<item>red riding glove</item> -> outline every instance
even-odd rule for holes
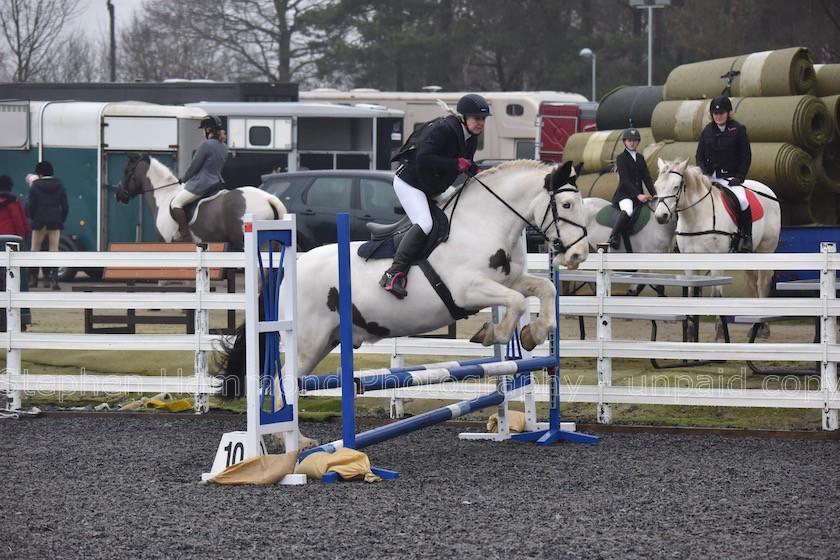
[[[471,169],[474,163],[470,160],[465,158],[458,158],[458,170],[461,174]]]

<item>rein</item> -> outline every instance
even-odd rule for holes
[[[540,224],[544,223],[550,209],[552,213],[553,221],[544,228],[541,228],[527,219],[476,176],[471,176],[471,179],[477,181],[488,192],[519,218],[543,237],[544,241],[550,242],[556,252],[565,252],[572,246],[586,238],[588,232],[585,226],[578,224],[559,215],[556,204],[555,195],[564,192],[579,192],[576,187],[563,187],[554,190],[551,194],[550,199],[542,218]],[[560,221],[572,225],[581,229],[582,233],[580,237],[570,244],[566,245],[561,241],[558,222]],[[553,223],[557,236],[553,242],[547,235],[546,231],[550,228]],[[455,197],[456,201],[452,211],[452,216],[454,216],[454,211],[461,193],[470,181],[467,181]]]
[[[142,189],[132,194],[129,192],[127,187],[121,182],[117,190],[117,194],[124,193],[124,197],[128,200],[140,194],[148,192],[152,192],[175,185],[180,184],[180,182],[176,180],[175,182],[170,183],[156,187],[153,187],[149,189]],[[142,160],[137,160],[132,166],[127,183],[133,181],[135,177],[135,171],[137,164]]]

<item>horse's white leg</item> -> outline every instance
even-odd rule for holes
[[[763,270],[759,271],[747,271],[746,275],[747,279],[747,297],[753,297],[764,298],[769,297],[772,283],[773,271]],[[766,339],[770,337],[770,328],[769,323],[762,323],[757,332],[757,338]]]
[[[523,275],[512,287],[526,297],[538,296],[540,303],[539,315],[527,326],[521,330],[521,343],[526,350],[530,350],[545,341],[556,326],[555,310],[556,298],[556,292],[553,284],[548,280],[523,273]]]
[[[525,311],[526,307],[525,297],[518,291],[506,287],[481,275],[473,280],[464,296],[463,307],[477,309],[498,305],[504,305],[507,309],[497,325],[489,321],[471,338],[471,342],[478,342],[485,346],[507,343],[511,338],[520,318]]]
[[[715,323],[715,342],[721,342],[725,341],[723,322],[720,316],[717,316]],[[711,287],[711,297],[723,297],[723,287],[719,285]],[[719,276],[723,274],[723,271],[718,270],[709,271],[713,275]]]

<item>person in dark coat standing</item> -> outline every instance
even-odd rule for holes
[[[732,191],[738,199],[741,211],[739,215],[738,224],[740,235],[737,248],[739,252],[752,252],[752,214],[743,184],[751,164],[751,149],[746,127],[733,119],[731,100],[725,96],[714,97],[710,104],[710,121],[702,131],[695,156],[696,163],[713,182],[720,184]]]
[[[623,132],[622,137],[625,149],[616,159],[616,166],[619,177],[619,183],[613,198],[613,205],[618,209],[617,218],[609,239],[609,243],[612,249],[617,250],[620,246],[622,233],[628,228],[637,209],[640,205],[649,202],[656,193],[647,165],[643,156],[637,151],[641,138],[640,132],[634,128],[628,128]],[[642,186],[643,182],[650,196],[643,193]]]
[[[184,190],[175,195],[170,204],[171,215],[178,225],[178,231],[172,240],[174,242],[191,242],[192,238],[184,206],[204,197],[217,185],[224,182],[221,173],[227,159],[229,151],[225,143],[226,134],[218,117],[210,115],[200,121],[199,128],[203,130],[205,138],[197,148],[189,167],[183,176],[179,178],[179,182],[185,184]]]
[[[27,209],[32,229],[32,238],[31,251],[40,251],[44,238],[48,240],[49,251],[59,251],[60,234],[69,211],[69,206],[66,191],[61,181],[55,177],[52,164],[45,160],[38,163],[35,168],[35,174],[39,177],[32,182],[27,202]],[[59,290],[57,274],[57,268],[44,268],[44,287],[50,286],[55,291]],[[37,287],[37,278],[38,268],[30,275],[30,287]]]
[[[436,203],[438,197],[450,186],[460,173],[476,174],[479,170],[473,160],[477,148],[478,136],[483,131],[486,117],[491,116],[490,108],[486,100],[478,94],[467,94],[460,99],[456,107],[456,111],[437,123],[423,144],[418,147],[397,170],[393,183],[395,191],[406,213],[413,225],[404,235],[397,250],[391,266],[380,279],[380,285],[400,300],[407,296],[407,273],[411,265],[420,253],[433,224],[430,204]]]

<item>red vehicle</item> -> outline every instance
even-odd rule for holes
[[[580,132],[590,132],[596,130],[596,116],[598,104],[593,102],[579,103],[543,102],[540,106],[536,122],[536,143],[535,158],[545,161],[561,162],[565,145],[571,135]]]

